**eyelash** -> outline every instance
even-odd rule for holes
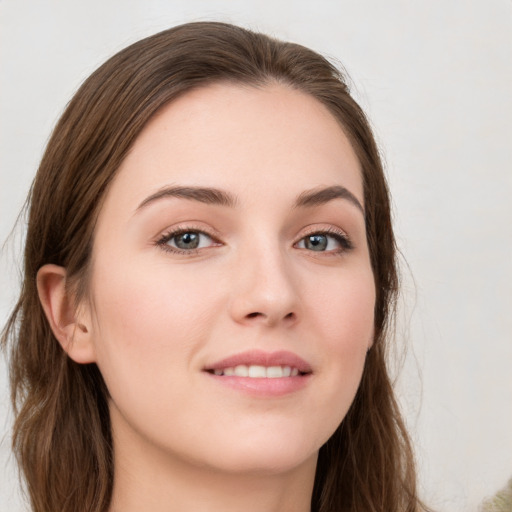
[[[217,245],[221,244],[213,235],[201,229],[191,226],[180,228],[164,233],[161,238],[155,243],[165,251],[173,254],[184,255],[188,256],[198,254],[202,248],[190,249],[182,249],[175,247],[168,246],[169,241],[178,236],[187,233],[193,233],[206,236],[212,240]]]
[[[165,251],[173,254],[186,255],[188,256],[197,254],[204,248],[184,249],[169,246],[167,242],[180,235],[187,233],[193,233],[206,236],[211,239],[215,246],[222,245],[215,236],[203,230],[192,226],[180,228],[164,233],[156,242],[156,245]],[[294,245],[295,246],[307,238],[314,235],[333,237],[340,246],[337,250],[323,251],[314,251],[304,248],[302,249],[313,253],[318,252],[324,255],[333,256],[340,256],[344,253],[349,251],[354,248],[353,244],[347,234],[340,230],[332,228],[317,230],[312,230],[301,237]]]
[[[332,227],[328,228],[319,230],[312,230],[301,237],[301,238],[295,245],[309,237],[313,235],[321,235],[331,237],[335,239],[340,246],[337,250],[325,251],[308,251],[313,253],[318,252],[326,256],[340,256],[347,252],[353,250],[354,246],[351,240],[347,234],[340,230]]]

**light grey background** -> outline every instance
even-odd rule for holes
[[[393,194],[398,240],[408,266],[404,265],[404,292],[398,339],[411,346],[397,386],[417,450],[422,492],[427,501],[440,512],[464,512],[476,509],[483,497],[503,485],[512,473],[512,1],[508,0],[315,0],[258,1],[254,0],[0,0],[0,241],[6,238],[22,205],[52,126],[79,83],[109,56],[139,38],[184,21],[211,19],[234,22],[309,46],[341,61],[353,77],[355,94],[370,115],[385,156]],[[24,510],[9,449],[10,418],[5,365],[0,365],[0,511],[20,512]],[[15,236],[1,255],[0,323],[5,319],[15,297],[20,238]]]

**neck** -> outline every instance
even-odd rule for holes
[[[317,455],[315,454],[301,464],[288,471],[248,471],[227,471],[192,463],[165,453],[148,443],[135,443],[128,432],[114,431],[114,449],[115,457],[113,494],[109,512],[138,512],[142,510],[150,510],[154,512],[181,512],[185,510],[217,512],[309,512],[314,481]]]

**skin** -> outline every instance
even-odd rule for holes
[[[111,511],[292,511],[309,511],[318,451],[342,421],[355,395],[373,335],[374,283],[369,257],[363,213],[352,200],[341,197],[313,206],[294,207],[299,195],[322,187],[339,186],[348,189],[364,208],[360,165],[341,127],[324,106],[311,97],[279,84],[258,88],[219,84],[192,91],[163,109],[143,130],[109,189],[98,220],[95,238],[89,300],[74,312],[65,291],[65,270],[48,264],[37,274],[41,299],[57,337],[74,361],[98,364],[111,395],[110,407],[115,448],[115,482]],[[249,349],[292,351],[310,364],[312,372],[303,388],[281,396],[261,397],[225,386],[203,370],[206,365]],[[169,186],[197,186],[218,188],[236,197],[236,206],[209,204],[188,198],[163,197],[144,203],[151,196]],[[177,229],[206,232],[197,251],[171,252],[178,239],[161,240]],[[308,235],[333,230],[349,238],[353,247],[349,250],[329,234],[325,250],[314,250],[304,242]]]

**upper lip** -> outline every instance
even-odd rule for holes
[[[219,370],[240,365],[247,365],[245,366],[258,365],[267,367],[274,366],[287,366],[298,369],[302,373],[311,373],[313,368],[303,359],[292,352],[286,351],[267,352],[259,350],[250,350],[241,353],[235,354],[206,366],[203,370]]]

